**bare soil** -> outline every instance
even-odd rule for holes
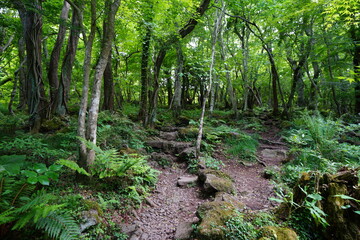
[[[192,222],[197,220],[195,213],[199,205],[206,201],[211,201],[211,199],[206,199],[201,193],[201,189],[197,186],[183,188],[177,187],[177,181],[180,176],[192,176],[186,172],[186,165],[174,163],[173,166],[164,169],[158,168],[161,172],[157,185],[155,190],[149,198],[149,204],[136,211],[135,216],[131,222],[137,226],[138,231],[129,239],[136,240],[159,240],[174,239],[174,235],[178,224],[182,222]],[[265,211],[274,207],[274,203],[268,199],[274,195],[273,187],[269,180],[263,177],[265,166],[279,166],[285,157],[286,148],[277,134],[279,130],[272,122],[268,122],[268,131],[260,133],[261,139],[257,154],[259,162],[244,165],[235,159],[225,154],[223,149],[220,147],[214,152],[213,157],[222,160],[225,165],[221,170],[228,174],[234,179],[238,200],[244,203],[249,211],[256,211],[261,210]]]

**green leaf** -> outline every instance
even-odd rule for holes
[[[43,185],[49,185],[50,181],[49,183],[49,178],[47,176],[43,175],[42,175],[38,177],[38,181]]]
[[[38,182],[38,178],[36,177],[29,177],[27,180],[28,183],[32,184],[36,184]]]
[[[60,170],[62,167],[62,165],[60,165],[54,164],[50,166],[49,169],[49,170],[54,171],[55,171],[55,172]]]
[[[308,197],[317,201],[318,201],[322,200],[322,196],[317,193],[313,194],[309,194]]]
[[[20,173],[20,169],[23,165],[25,161],[26,157],[26,155],[5,155],[0,157],[0,172],[6,171],[7,173],[11,175],[15,175]]]
[[[283,203],[284,201],[285,200],[274,198],[269,198],[269,200],[274,201],[279,203]]]
[[[36,178],[38,175],[36,172],[28,170],[23,170],[22,172],[26,177],[31,178]]]
[[[34,170],[38,173],[43,173],[47,171],[47,168],[45,164],[43,163],[38,163],[34,165]]]

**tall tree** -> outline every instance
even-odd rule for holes
[[[95,144],[96,144],[97,124],[101,93],[101,84],[106,66],[109,59],[110,52],[112,47],[112,42],[114,38],[115,28],[114,30],[115,22],[115,16],[117,12],[120,5],[120,0],[106,0],[105,5],[105,16],[103,24],[104,32],[103,40],[100,52],[100,56],[96,66],[95,71],[93,87],[90,106],[87,127],[87,134],[88,132],[87,140]],[[95,158],[95,151],[88,148],[86,161],[89,168],[94,162]]]

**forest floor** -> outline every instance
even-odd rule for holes
[[[175,232],[178,225],[183,222],[196,222],[198,219],[195,214],[197,209],[203,202],[212,200],[203,195],[199,186],[195,185],[187,187],[181,187],[177,186],[178,178],[184,176],[196,176],[187,173],[187,165],[184,163],[178,163],[174,162],[170,167],[163,168],[157,167],[160,172],[159,179],[155,189],[152,194],[148,199],[148,204],[133,212],[134,216],[130,223],[122,227],[128,228],[131,235],[130,240],[157,240],[174,239]],[[265,167],[275,167],[280,166],[286,155],[287,148],[278,135],[279,131],[275,122],[267,121],[266,124],[267,132],[258,132],[260,137],[257,155],[258,161],[253,163],[241,162],[227,155],[222,147],[219,145],[213,153],[213,157],[222,161],[224,165],[221,170],[231,176],[234,180],[234,185],[237,191],[236,199],[246,205],[246,211],[266,211],[274,207],[275,203],[269,200],[269,197],[275,196],[273,186],[270,181],[264,177],[264,173]]]

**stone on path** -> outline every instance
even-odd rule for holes
[[[196,176],[181,176],[183,177],[179,177],[177,184],[177,185],[181,187],[191,185],[196,183],[198,179],[198,177]]]
[[[296,233],[292,229],[288,228],[279,227],[271,226],[264,226],[260,231],[261,238],[259,240],[275,239],[288,240],[297,240],[299,239]]]
[[[225,173],[219,170],[215,170],[207,169],[203,171],[202,171],[199,176],[199,180],[203,183],[204,190],[209,193],[223,192],[231,194],[233,194],[237,191],[235,191],[235,187],[233,185],[233,181],[231,177]]]
[[[264,158],[269,158],[278,159],[280,158],[282,160],[286,158],[287,154],[286,150],[280,149],[270,149],[266,148],[261,151],[261,156]]]
[[[182,222],[177,226],[174,239],[177,240],[187,240],[191,238],[191,235],[193,231],[192,224],[194,223],[190,222]]]

